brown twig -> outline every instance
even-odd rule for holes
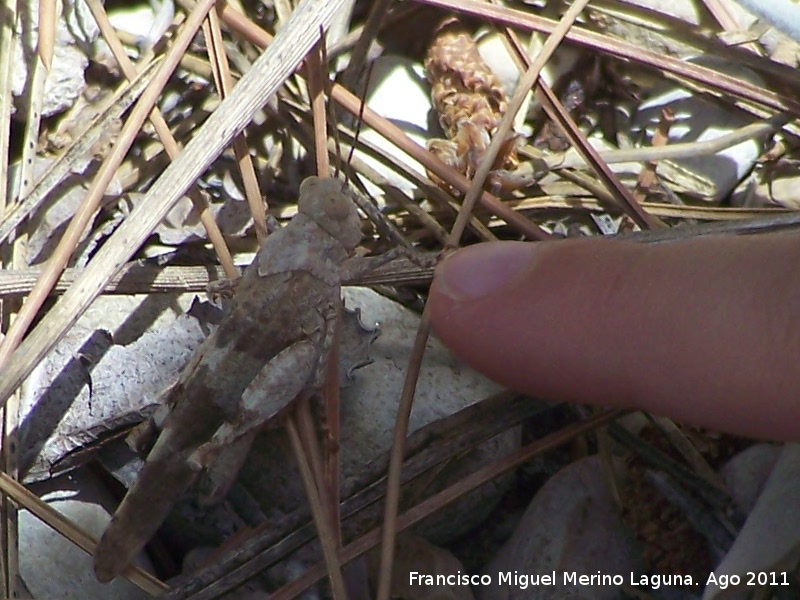
[[[162,293],[185,292],[207,292],[209,283],[227,277],[226,272],[220,267],[206,266],[173,266],[161,267],[135,262],[123,266],[118,274],[109,283],[103,292],[111,294]],[[429,283],[432,277],[433,268],[420,267],[404,257],[378,268],[373,272],[353,280],[344,281],[345,285],[423,285]],[[27,294],[34,286],[42,271],[38,266],[29,268],[0,270],[0,296],[11,297]],[[65,292],[84,272],[84,268],[70,268],[65,270],[58,283],[53,290],[53,295]],[[436,255],[429,253],[428,258]]]
[[[317,175],[324,178],[330,176],[330,166],[327,148],[328,135],[327,130],[327,115],[325,99],[325,82],[327,78],[326,66],[323,62],[323,58],[325,39],[321,32],[319,41],[305,59],[307,76],[306,78],[310,96],[310,104],[312,109],[314,136],[314,145],[317,169]]]

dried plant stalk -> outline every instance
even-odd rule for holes
[[[433,104],[439,114],[439,120],[448,140],[431,140],[428,145],[430,151],[468,177],[473,175],[507,109],[507,96],[499,81],[481,56],[471,35],[458,20],[452,19],[445,22],[438,30],[429,48],[425,63],[426,74],[431,84]],[[493,166],[494,169],[513,169],[517,166],[516,147],[517,134],[511,133]]]

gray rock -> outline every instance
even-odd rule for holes
[[[101,584],[95,579],[91,557],[27,511],[21,511],[19,516],[20,542],[20,574],[35,598],[64,598],[88,600],[138,600],[151,597],[147,594],[122,577],[108,584]],[[108,493],[93,477],[79,471],[72,475],[34,486],[34,491],[53,508],[77,524],[84,530],[96,537],[100,535],[110,519],[110,513],[107,507],[113,506],[113,500]]]
[[[624,527],[604,474],[599,457],[591,456],[580,460],[563,469],[551,478],[536,495],[523,516],[514,534],[482,573],[491,577],[492,583],[476,589],[480,600],[606,599],[616,599],[619,595],[618,586],[564,584],[564,573],[583,575],[621,575],[625,583],[629,583],[631,573],[638,573],[641,569],[635,543]],[[500,574],[511,577],[511,583],[500,584]],[[537,577],[543,577],[537,584],[533,584]],[[544,580],[554,575],[554,581]]]

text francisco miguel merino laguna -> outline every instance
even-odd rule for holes
[[[530,587],[564,585],[593,586],[618,586],[628,583],[633,586],[645,586],[655,589],[665,585],[690,586],[701,584],[715,584],[723,589],[733,582],[727,581],[728,576],[722,575],[717,576],[712,572],[706,582],[694,581],[691,575],[638,575],[631,572],[628,578],[620,574],[580,574],[576,572],[549,573],[532,575],[518,572],[498,572],[495,579],[490,574],[470,575],[459,571],[455,574],[428,574],[412,571],[409,574],[409,584],[425,586],[484,586],[496,584],[513,586],[522,589]],[[777,583],[782,586],[788,583]]]

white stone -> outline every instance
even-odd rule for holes
[[[136,600],[151,598],[148,594],[121,577],[108,584],[100,584],[94,576],[92,558],[76,546],[27,511],[21,511],[19,519],[20,536],[20,573],[28,588],[35,598],[65,598],[87,600]],[[34,486],[34,491],[53,508],[94,536],[99,537],[110,519],[110,513],[105,507],[114,505],[107,491],[92,477],[84,473],[77,472],[72,475]]]

